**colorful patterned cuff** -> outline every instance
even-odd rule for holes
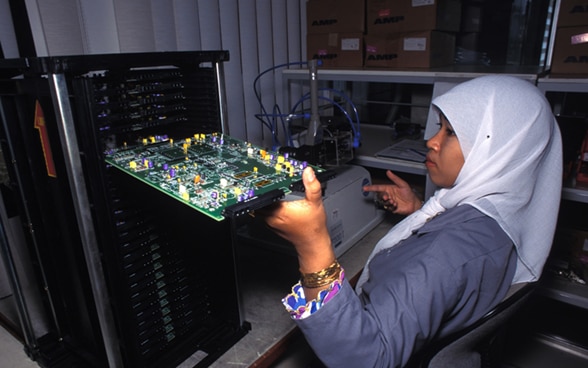
[[[326,303],[334,297],[340,289],[344,279],[344,271],[342,268],[338,279],[331,283],[327,289],[320,291],[316,299],[307,302],[304,293],[303,288],[299,282],[292,287],[291,293],[281,300],[286,309],[290,314],[293,319],[303,319],[311,315],[317,311]]]

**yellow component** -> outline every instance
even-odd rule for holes
[[[190,138],[186,138],[185,141],[188,146],[191,144],[191,139]]]
[[[255,173],[259,172],[258,171],[258,168],[257,167],[253,167],[254,174]]]
[[[197,174],[198,175],[195,175],[194,179],[194,183],[197,184],[200,182],[201,178],[201,176]]]
[[[237,187],[235,187],[234,190],[234,194],[237,196],[241,194],[242,192],[241,188]]]
[[[189,200],[189,193],[187,192],[183,192],[182,194],[182,198],[185,200]]]
[[[284,163],[285,159],[284,156],[278,156],[278,163]]]
[[[227,193],[223,193],[222,195],[225,200],[227,197]]]
[[[155,143],[155,141],[156,141],[154,136],[151,136],[150,139],[151,143]]]
[[[145,146],[148,142],[146,138],[143,138],[142,142]]]
[[[280,172],[282,169],[282,165],[278,164],[276,164],[275,167],[276,171]]]
[[[131,161],[129,164],[130,169],[134,170],[135,168],[136,170],[137,165],[138,164],[134,161]]]
[[[147,168],[149,167],[149,160],[145,160],[144,163],[144,167]]]
[[[184,143],[183,146],[184,153],[186,153],[188,148],[188,144],[186,143]]]
[[[261,151],[260,149],[260,154],[262,158],[266,158],[265,157],[267,153],[266,151],[262,149]]]
[[[172,147],[174,142],[172,138],[169,139],[170,145],[170,147],[171,145]]]

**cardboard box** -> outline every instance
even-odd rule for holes
[[[392,68],[398,68],[398,55],[399,57],[401,39],[399,34],[391,34],[389,35],[367,35],[364,37],[365,51],[365,55],[364,66],[367,67]]]
[[[366,23],[367,33],[373,35],[379,34],[379,35],[411,31],[432,30],[437,30],[453,32],[458,32],[460,28],[461,18],[461,0],[367,0],[367,10]]]
[[[398,67],[403,68],[430,68],[451,65],[454,63],[455,51],[455,35],[450,33],[435,31],[422,31],[409,33],[402,35],[401,44],[398,61]]]
[[[556,34],[551,64],[551,74],[588,74],[588,26],[581,27],[565,27],[557,29]]]
[[[307,34],[344,33],[365,33],[365,0],[311,0],[306,3],[307,25]]]
[[[474,32],[482,32],[482,24],[483,12],[481,3],[468,3],[463,5],[461,17],[461,23],[460,32],[467,32],[465,33]]]
[[[327,34],[307,34],[307,59],[317,59],[322,61],[322,68],[357,68],[363,66],[363,52],[364,46],[362,33],[331,33]]]
[[[583,26],[588,25],[588,1],[584,0],[561,0],[557,23],[557,27],[562,27]]]
[[[379,67],[404,69],[419,68],[430,68],[450,65],[454,63],[455,51],[455,35],[451,33],[436,31],[421,31],[415,32],[385,35],[366,35],[364,39],[365,45],[365,56],[364,67]]]

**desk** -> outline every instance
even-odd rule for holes
[[[210,366],[216,368],[237,367],[267,367],[277,358],[289,339],[295,331],[295,325],[281,304],[281,298],[287,294],[290,288],[298,279],[297,262],[294,255],[281,252],[276,252],[247,245],[240,258],[243,281],[241,288],[243,296],[244,317],[252,326],[251,331]],[[390,228],[396,217],[387,214],[379,224],[338,259],[349,277],[360,272],[374,245]],[[180,367],[189,367],[184,364]]]

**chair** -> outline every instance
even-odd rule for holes
[[[415,368],[463,368],[482,367],[486,368],[498,366],[506,324],[509,319],[525,302],[535,288],[537,283],[533,282],[512,285],[504,300],[473,325],[438,340],[435,340],[425,347],[410,360],[406,367]]]

